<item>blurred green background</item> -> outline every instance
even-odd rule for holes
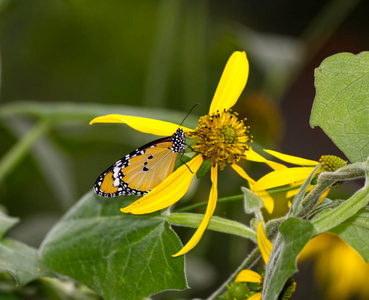
[[[337,0],[333,1],[252,0],[208,1],[202,0],[122,1],[0,0],[1,82],[0,107],[0,197],[2,209],[10,215],[22,218],[20,223],[10,232],[10,236],[37,247],[46,233],[68,208],[91,188],[98,175],[115,161],[139,146],[156,138],[140,133],[120,124],[87,124],[93,117],[110,113],[118,113],[146,116],[180,123],[193,104],[200,103],[185,124],[189,127],[196,126],[196,117],[206,113],[226,62],[233,51],[240,50],[246,51],[250,64],[250,75],[246,88],[234,109],[243,117],[247,117],[256,150],[271,148],[290,154],[315,159],[324,154],[343,155],[319,128],[310,129],[309,116],[315,93],[314,84],[314,69],[328,56],[343,51],[358,53],[369,48],[368,1]],[[186,293],[186,297],[205,297],[232,272],[249,250],[249,244],[241,239],[208,231],[198,246],[188,256],[188,281],[193,290]],[[292,299],[325,299],[320,288],[315,286],[310,277],[311,266],[302,266],[303,272],[297,275],[298,289]],[[220,197],[241,193],[239,187],[246,184],[231,170],[227,170],[221,175],[219,187]],[[209,179],[204,177],[178,206],[207,199],[210,186]],[[217,215],[246,222],[242,202],[218,206]],[[245,166],[253,178],[258,179],[268,169],[251,163]],[[343,198],[359,187],[360,183],[344,184],[339,193]],[[177,229],[180,236],[185,240],[193,233],[188,229]],[[7,157],[19,146],[21,155],[13,161]],[[283,214],[287,207],[284,202],[274,215]],[[32,145],[29,152],[24,138],[27,133]]]

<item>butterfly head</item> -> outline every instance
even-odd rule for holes
[[[183,130],[179,128],[178,128],[176,132],[170,137],[170,142],[174,143],[173,144],[171,148],[171,150],[177,153],[178,153],[184,150],[185,148],[185,135]]]

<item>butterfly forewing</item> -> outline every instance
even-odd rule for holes
[[[175,163],[179,152],[184,151],[184,132],[179,128],[172,136],[156,140],[137,149],[119,160],[104,172],[97,180],[94,186],[95,191],[98,195],[106,197],[112,197],[122,195],[144,195],[163,181],[173,172]]]

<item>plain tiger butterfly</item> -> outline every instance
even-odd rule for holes
[[[172,136],[155,140],[135,150],[116,162],[98,177],[94,186],[94,190],[99,196],[108,197],[113,197],[123,195],[136,195],[140,196],[144,195],[161,183],[167,177],[173,172],[178,153],[184,151],[185,147],[185,139],[183,130],[179,128]]]
[[[134,195],[143,196],[162,182],[173,172],[178,153],[182,152],[182,156],[185,149],[185,135],[183,130],[178,128],[173,135],[155,140],[139,148],[128,154],[121,159],[117,161],[98,177],[94,185],[94,190],[99,196],[106,197],[113,197],[123,195]],[[182,122],[181,125],[188,115],[197,104],[195,104]]]

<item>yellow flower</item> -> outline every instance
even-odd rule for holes
[[[261,289],[262,291],[263,278],[260,274],[254,271],[246,269],[248,270],[243,270],[236,276],[235,282],[243,282],[258,283],[259,285],[258,292],[247,299],[249,300],[261,300],[262,296]],[[258,226],[257,235],[257,239],[258,245],[265,263],[267,265],[271,251],[273,246],[266,236],[263,229],[263,221],[260,221]]]
[[[311,240],[304,248],[299,257],[299,263],[310,257],[315,257],[314,271],[316,280],[327,293],[328,299],[340,300],[351,299],[356,296],[360,299],[369,299],[369,286],[367,283],[369,276],[369,264],[364,261],[360,254],[359,254],[339,237],[329,233],[324,233]]]
[[[264,176],[257,181],[253,187],[255,191],[261,191],[290,184],[291,188],[296,187],[296,189],[287,192],[286,198],[289,198],[297,194],[298,188],[307,178],[313,171],[316,166],[320,163],[323,165],[315,172],[318,174],[324,171],[333,171],[347,164],[347,162],[335,156],[330,155],[322,156],[319,161],[311,160],[284,154],[270,150],[263,150],[275,157],[285,162],[301,166],[302,167],[283,168],[273,171]],[[330,190],[330,187],[321,195],[320,202],[326,197]],[[312,189],[314,185],[309,185],[308,190]]]
[[[256,288],[256,293],[251,296],[246,299],[248,300],[262,300],[262,294],[264,279],[264,273],[262,276],[258,273],[251,270],[243,270],[236,276],[235,282],[242,282],[257,283],[258,285],[257,290]],[[263,221],[260,221],[258,225],[257,234],[257,238],[258,246],[262,255],[265,265],[267,265],[269,260],[270,255],[273,247],[272,243],[269,241],[264,232],[263,225]],[[296,284],[292,277],[287,280],[284,286],[282,291],[278,298],[279,299],[289,299],[292,295],[296,288]]]
[[[248,77],[249,67],[245,52],[234,52],[228,61],[221,78],[210,106],[209,114],[200,118],[198,127],[194,130],[181,126],[186,135],[198,141],[193,147],[198,153],[192,160],[178,168],[161,183],[148,193],[130,205],[120,210],[125,213],[145,214],[157,211],[168,207],[181,199],[188,189],[193,178],[205,159],[211,161],[211,177],[212,185],[204,218],[195,233],[186,245],[175,256],[183,255],[192,249],[200,240],[216,207],[217,198],[218,166],[223,169],[226,162],[241,176],[250,182],[251,186],[255,183],[237,163],[242,158],[249,160],[266,163],[276,169],[280,164],[268,161],[254,151],[246,143],[250,141],[248,130],[243,121],[239,121],[236,114],[230,111],[231,107],[236,103],[246,84]],[[179,125],[158,120],[114,114],[95,118],[90,124],[98,122],[107,123],[124,123],[137,130],[147,133],[164,136],[170,136],[178,129]],[[273,199],[265,197],[263,201],[270,201],[264,205],[269,210],[273,208]]]

